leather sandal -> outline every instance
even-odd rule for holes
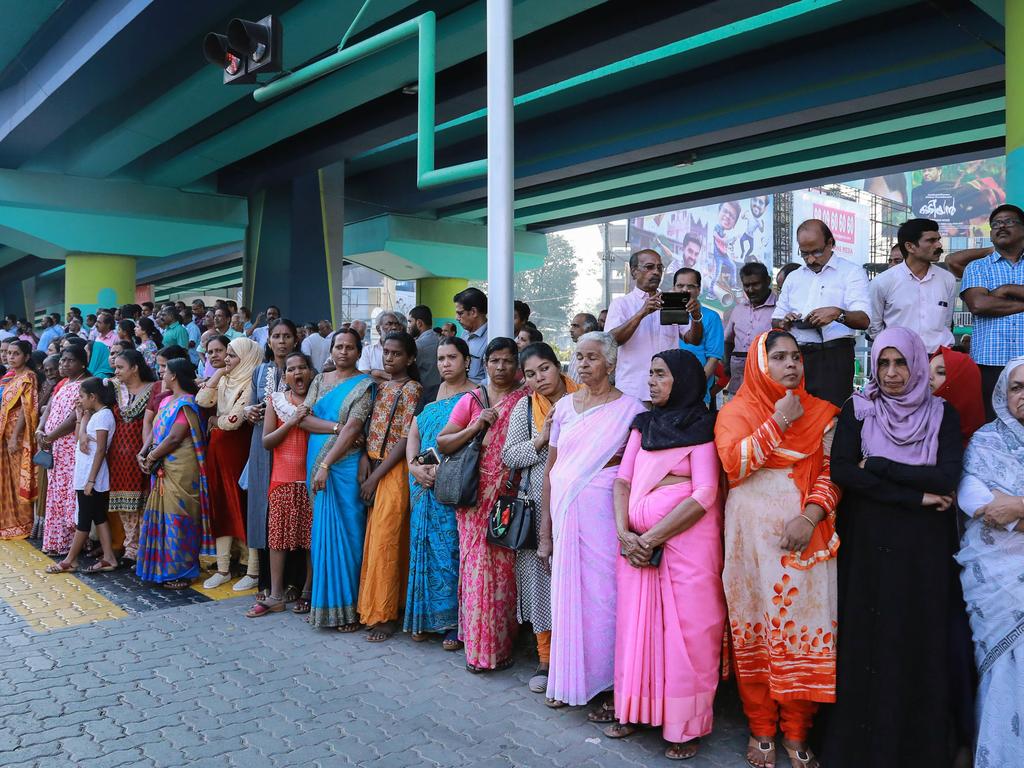
[[[776,747],[773,739],[763,739],[751,735],[748,741],[746,761],[753,768],[775,768]],[[751,757],[752,752],[760,752],[760,762],[755,762]]]
[[[782,745],[790,759],[791,764],[793,768],[820,768],[820,761],[809,748],[798,748],[788,746],[784,740]]]

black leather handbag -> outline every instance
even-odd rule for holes
[[[532,467],[528,467],[524,479],[521,469],[511,473],[505,488],[505,493],[499,497],[489,514],[487,540],[490,544],[516,551],[524,549],[528,550],[537,548],[537,540],[535,522],[538,511],[533,500],[520,494],[529,494]],[[532,440],[532,402],[528,400],[527,409],[527,420]]]
[[[454,453],[443,457],[435,475],[434,494],[440,503],[457,507],[471,507],[477,505],[479,484],[479,462],[483,439],[487,431],[486,428],[461,449]],[[475,391],[468,393],[484,408],[489,407],[488,397],[485,389],[481,388],[485,402],[481,402]]]

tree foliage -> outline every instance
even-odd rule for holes
[[[568,240],[558,234],[548,234],[548,254],[543,266],[537,269],[520,272],[515,275],[515,297],[528,303],[531,309],[530,319],[541,331],[547,340],[555,341],[559,337],[567,333],[576,294],[578,272],[575,250]]]

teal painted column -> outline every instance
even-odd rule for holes
[[[1024,51],[1014,43],[1020,40],[1019,34],[1024,34],[1024,3],[1019,0],[1005,0],[1005,47],[1006,137],[1006,184],[1007,202],[1020,206],[1024,205]]]

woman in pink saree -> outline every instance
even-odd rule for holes
[[[691,352],[679,349],[659,353],[652,359],[649,382],[653,410],[635,417],[614,488],[616,522],[623,555],[617,563],[617,633],[615,645],[615,714],[618,721],[603,731],[612,739],[631,735],[640,723],[662,727],[668,759],[688,759],[696,756],[699,738],[711,732],[726,609],[721,574],[723,568],[721,470],[714,442],[714,419],[703,402],[705,372]]]
[[[632,419],[645,408],[639,401],[614,389],[609,379],[616,362],[616,346],[610,334],[594,332],[581,336],[577,348],[578,373],[585,388],[557,402],[552,417],[538,556],[544,561],[551,555],[552,636],[547,696],[549,706],[582,705],[612,687],[616,623],[616,566],[619,550],[612,500],[612,487]],[[589,715],[593,722],[613,722],[615,711],[609,699]]]

